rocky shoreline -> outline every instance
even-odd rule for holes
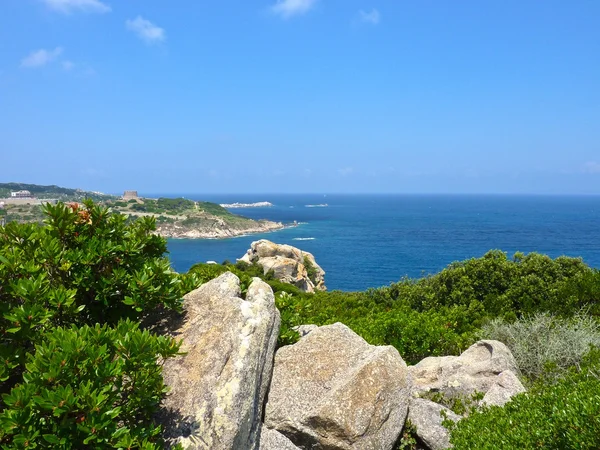
[[[264,221],[260,221],[250,226],[245,226],[235,227],[223,222],[222,223],[216,222],[210,227],[194,227],[182,225],[177,223],[169,224],[157,224],[157,232],[161,237],[176,239],[221,239],[253,234],[257,234],[275,231],[297,225],[286,225],[280,222]]]

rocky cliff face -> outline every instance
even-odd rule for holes
[[[325,282],[324,278],[325,272],[316,262],[314,256],[310,253],[289,245],[280,245],[267,240],[260,240],[252,243],[250,248],[247,252],[240,260],[250,264],[256,263],[263,268],[265,274],[272,270],[275,277],[281,281],[295,285],[305,292],[313,292],[316,290],[326,290]]]
[[[231,223],[219,218],[211,218],[189,224],[184,220],[178,221],[171,223],[157,223],[157,233],[163,237],[170,238],[203,239],[213,239],[226,238],[244,235],[269,232],[281,229],[285,227],[282,223],[263,220],[261,221],[256,221],[248,219],[237,223]]]

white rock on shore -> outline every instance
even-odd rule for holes
[[[264,202],[248,203],[238,203],[224,204],[220,204],[221,207],[228,208],[243,208],[264,207],[272,207],[273,205],[272,203],[265,201]]]

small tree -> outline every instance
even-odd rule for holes
[[[151,423],[151,413],[164,393],[158,356],[164,359],[177,353],[178,346],[169,339],[156,337],[140,330],[136,322],[154,311],[181,309],[181,295],[193,287],[194,279],[182,277],[172,271],[168,262],[163,256],[166,250],[166,240],[154,234],[155,219],[147,217],[128,223],[124,216],[110,213],[108,209],[87,201],[82,204],[45,205],[46,225],[10,223],[0,229],[0,385],[5,405],[0,411],[0,443],[5,448],[36,446],[52,448],[86,448],[93,445],[152,448],[151,443],[158,440],[156,428]],[[119,425],[115,430],[105,424],[108,419]]]

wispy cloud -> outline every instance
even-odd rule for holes
[[[99,0],[42,0],[49,8],[67,14],[77,11],[91,13],[106,13],[111,11],[111,7]]]
[[[306,14],[316,4],[318,0],[277,0],[277,2],[271,7],[271,11],[276,14],[286,19],[296,15]]]
[[[73,61],[66,60],[64,61],[62,61],[61,64],[64,70],[66,71],[70,71],[75,67],[75,63],[71,62]]]
[[[60,46],[55,48],[56,49],[50,50],[41,49],[33,52],[26,57],[21,60],[21,67],[28,68],[36,68],[44,66],[52,62],[62,54],[63,50]]]
[[[157,26],[156,25],[140,16],[132,20],[126,20],[126,28],[137,34],[139,38],[145,41],[146,43],[151,44],[162,42],[166,39],[166,37],[164,29]]]
[[[367,23],[372,25],[376,25],[380,23],[381,17],[380,13],[377,9],[373,8],[370,12],[368,12],[361,10],[359,11],[359,15],[360,19],[363,23]]]
[[[599,174],[600,172],[600,162],[594,161],[587,161],[583,166],[582,170],[584,173],[588,173]]]
[[[344,167],[346,168],[342,168],[338,169],[338,173],[342,176],[348,176],[354,173],[354,169],[351,167]]]

